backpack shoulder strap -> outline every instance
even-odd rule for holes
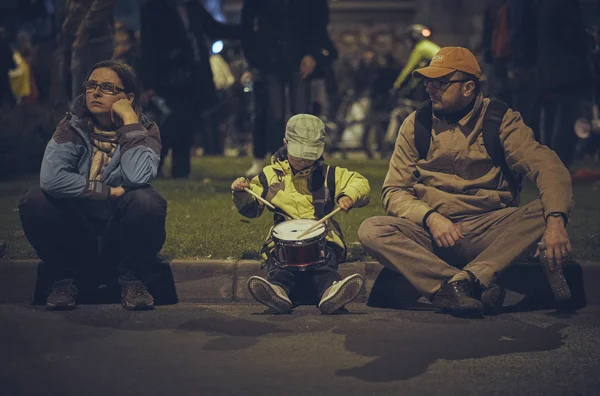
[[[495,98],[491,98],[483,118],[483,137],[484,145],[488,154],[491,158],[495,166],[500,167],[504,177],[512,187],[514,194],[516,200],[522,188],[522,175],[516,174],[507,166],[503,145],[500,139],[500,130],[503,119],[509,107],[505,102]]]
[[[425,159],[429,150],[431,137],[432,119],[432,108],[431,101],[428,101],[416,110],[415,122],[414,126],[415,130],[415,145],[419,154],[419,157]]]
[[[489,103],[484,115],[483,124],[483,135],[484,145],[488,154],[492,159],[495,166],[502,166],[503,163],[506,163],[503,146],[500,140],[500,127],[505,114],[508,109],[508,105],[504,102],[498,99],[492,98]]]

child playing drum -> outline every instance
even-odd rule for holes
[[[292,303],[288,295],[297,284],[300,271],[309,274],[313,285],[320,297],[318,307],[323,314],[335,313],[359,295],[365,281],[361,275],[355,273],[342,280],[337,270],[338,264],[346,258],[346,248],[339,225],[331,217],[322,225],[316,223],[331,213],[336,203],[344,211],[364,206],[369,202],[370,187],[368,181],[359,173],[324,163],[322,156],[325,144],[325,126],[319,118],[306,114],[299,114],[292,117],[286,125],[284,144],[272,157],[272,163],[250,182],[241,176],[232,183],[233,200],[239,213],[249,218],[260,217],[266,204],[274,211],[274,225],[261,251],[269,273],[267,279],[255,275],[248,280],[248,289],[255,299],[278,313],[288,313],[292,308]]]

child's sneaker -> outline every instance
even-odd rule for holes
[[[321,312],[325,314],[330,314],[335,313],[358,296],[364,285],[364,280],[362,276],[358,274],[353,274],[340,281],[336,281],[328,288],[324,292],[318,307]]]
[[[256,276],[249,277],[249,279],[247,284],[249,291],[256,300],[272,309],[280,314],[287,313],[292,309],[292,303],[283,288],[275,284],[270,283],[266,279]]]

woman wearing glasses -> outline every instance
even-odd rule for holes
[[[143,283],[146,271],[154,261],[165,240],[166,201],[149,185],[157,173],[161,146],[158,127],[140,113],[138,101],[140,87],[133,69],[129,65],[112,61],[104,61],[95,65],[89,73],[84,83],[85,92],[75,99],[70,110],[58,126],[45,151],[40,174],[40,186],[32,188],[20,202],[20,216],[25,234],[55,281],[46,302],[49,309],[70,309],[75,307],[78,290],[74,280],[96,278],[96,284],[104,283],[93,275],[95,262],[104,264],[109,261],[115,264],[118,271],[123,306],[127,309],[150,309],[155,302]]]

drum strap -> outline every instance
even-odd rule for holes
[[[329,214],[334,208],[335,202],[335,195],[336,189],[335,174],[336,166],[329,164],[327,172],[327,180],[326,184],[329,192],[329,196],[325,206],[325,214]]]
[[[315,211],[315,216],[318,220],[325,216],[325,178],[323,166],[317,166],[313,171],[311,175],[311,182],[310,189],[312,193],[312,203],[314,207]]]
[[[315,218],[320,219],[332,211],[335,204],[335,166],[328,164],[326,177],[324,174],[324,167],[319,167],[314,170],[312,176],[312,184],[311,188],[312,194],[312,202],[315,209]],[[325,185],[327,186],[328,196],[326,197]],[[324,184],[325,178],[327,182]]]

